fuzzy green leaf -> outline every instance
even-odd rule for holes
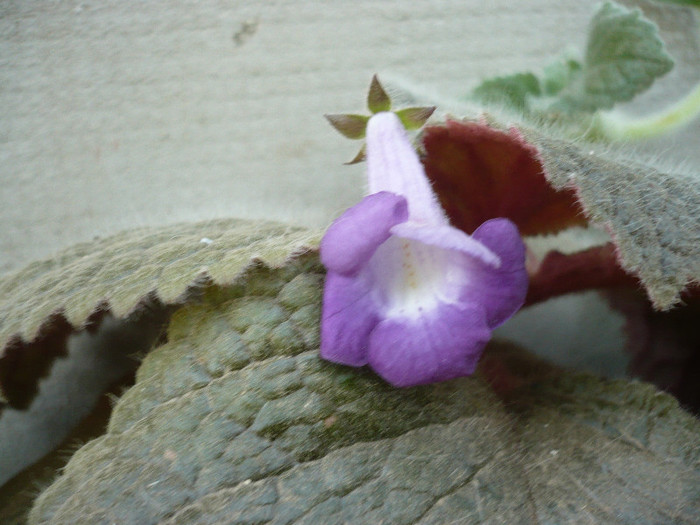
[[[516,74],[488,79],[472,91],[472,97],[477,100],[488,105],[499,105],[514,108],[523,112],[528,108],[528,97],[537,97],[541,95],[541,89],[539,80],[533,73],[518,73]]]
[[[542,82],[542,86],[543,94],[547,96],[553,96],[559,94],[565,88],[572,83],[575,78],[580,75],[582,67],[580,62],[572,58],[563,57],[551,63],[544,68]]]
[[[643,16],[639,9],[628,9],[611,2],[605,2],[591,21],[582,74],[564,93],[560,106],[577,110],[592,111],[612,108],[615,103],[628,101],[651,86],[655,79],[664,75],[672,69],[674,63],[659,36],[657,26]]]
[[[423,163],[440,201],[454,225],[470,233],[484,221],[497,217],[507,217],[516,223],[524,235],[540,235],[591,222],[605,228],[613,236],[616,258],[623,269],[640,280],[656,308],[664,311],[678,304],[685,289],[700,281],[700,178],[692,172],[669,172],[614,153],[560,139],[561,134],[539,131],[524,125],[515,127],[510,116],[498,122],[493,114],[489,126],[481,120],[448,120],[445,125],[428,127],[422,136],[425,153]]]
[[[540,132],[526,130],[525,136],[538,150],[547,178],[555,189],[575,189],[580,204],[591,222],[602,225],[613,235],[619,262],[626,271],[639,278],[654,306],[660,310],[667,310],[679,304],[682,290],[700,281],[700,179],[692,173],[667,172],[626,158],[588,148],[583,149],[569,142],[551,138]]]
[[[524,113],[535,113],[547,119],[560,118],[561,114],[591,113],[601,109],[611,109],[615,103],[628,101],[651,86],[655,80],[669,72],[673,66],[673,60],[667,52],[656,25],[644,17],[639,9],[628,9],[613,2],[605,2],[597,11],[590,24],[585,57],[582,62],[574,58],[568,53],[545,68],[541,78],[526,72],[488,79],[472,92],[472,98],[489,106],[503,106]]]
[[[323,270],[311,253],[278,270],[253,268],[235,288],[208,287],[202,302],[180,309],[172,318],[167,343],[148,354],[139,371],[136,384],[116,404],[107,433],[78,450],[59,477],[36,501],[28,523],[421,523],[520,522],[525,515],[542,522],[636,523],[693,523],[700,509],[700,423],[680,409],[673,399],[650,386],[623,381],[606,381],[557,369],[511,347],[491,345],[476,376],[412,389],[394,389],[369,372],[325,363],[318,358],[318,328]]]

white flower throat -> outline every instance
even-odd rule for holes
[[[370,264],[380,297],[380,302],[385,305],[387,316],[416,318],[432,311],[441,303],[454,303],[457,299],[456,292],[467,277],[456,258],[462,259],[460,255],[440,248],[426,245],[420,242],[394,236],[381,245],[375,253]]]

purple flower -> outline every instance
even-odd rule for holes
[[[331,225],[321,243],[321,260],[328,270],[325,284],[321,330],[321,357],[334,362],[354,366],[369,365],[390,384],[403,387],[445,380],[473,373],[484,346],[490,338],[491,330],[511,317],[523,303],[528,283],[524,264],[525,250],[516,226],[504,217],[486,221],[471,236],[451,226],[439,204],[398,116],[383,111],[369,118],[366,134],[366,151],[370,195],[348,210]]]

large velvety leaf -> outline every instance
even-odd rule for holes
[[[172,318],[167,343],[147,355],[134,386],[117,402],[107,433],[78,450],[55,483],[40,496],[30,514],[30,523],[450,523],[489,522],[693,523],[700,511],[700,423],[678,408],[676,401],[648,385],[618,381],[611,382],[554,368],[516,349],[491,345],[476,377],[410,389],[394,389],[369,372],[325,363],[318,358],[318,326],[323,270],[312,253],[278,270],[254,268],[234,288],[208,287],[201,303],[182,307]]]
[[[445,125],[426,128],[424,136],[426,171],[445,209],[454,225],[471,233],[484,220],[496,217],[508,217],[516,223],[523,235],[545,234],[590,221],[606,228],[612,236],[618,261],[624,270],[640,280],[656,308],[667,309],[677,303],[683,290],[700,279],[700,177],[662,172],[652,167],[606,155],[526,128],[501,131],[483,123],[448,120]],[[571,284],[560,281],[554,287]],[[608,268],[613,274],[617,268]]]
[[[320,237],[319,233],[279,224],[226,219],[192,224],[178,224],[165,227],[137,229],[72,247],[49,259],[31,264],[22,270],[0,278],[0,389],[12,405],[25,407],[33,395],[37,378],[43,374],[48,364],[57,355],[64,353],[66,337],[72,330],[83,327],[110,310],[115,317],[124,317],[149,300],[171,305],[182,300],[192,286],[208,281],[216,283],[232,283],[244,270],[257,261],[272,266],[281,265],[295,253],[316,245]]]
[[[661,310],[669,309],[679,301],[682,291],[700,280],[700,177],[679,173],[665,173],[655,168],[629,160],[609,157],[604,153],[581,148],[568,142],[550,139],[540,133],[526,132],[527,136],[537,147],[549,180],[556,189],[573,188],[590,221],[604,226],[613,237],[619,262],[626,271],[639,278],[654,306]]]
[[[700,0],[656,0],[662,2],[663,2],[680,4],[693,6],[698,7],[700,7]]]

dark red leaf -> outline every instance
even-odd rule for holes
[[[628,372],[633,376],[655,384],[659,388],[673,394],[681,404],[696,414],[700,414],[700,331],[697,324],[700,319],[700,286],[687,291],[683,296],[684,305],[669,311],[660,312],[655,310],[645,295],[635,290],[619,291],[614,294],[607,294],[610,304],[625,315],[627,339],[626,349],[631,359]]]
[[[564,254],[557,251],[552,251],[547,254],[537,267],[531,271],[529,288],[525,303],[526,306],[541,302],[550,298],[570,293],[594,289],[607,289],[625,286],[630,287],[639,287],[639,281],[621,268],[617,260],[615,247],[611,242],[607,244],[590,248],[573,254]]]
[[[507,217],[517,225],[523,235],[552,233],[571,226],[587,224],[573,190],[559,191],[553,189],[545,179],[543,166],[539,159],[537,149],[525,141],[517,130],[513,129],[508,133],[496,130],[484,124],[448,120],[444,126],[433,126],[426,128],[423,138],[426,154],[423,161],[428,175],[453,225],[471,234],[485,220],[497,217]]]
[[[612,306],[625,315],[627,336],[626,349],[631,357],[628,374],[652,383],[675,396],[687,408],[700,415],[700,331],[697,327],[700,316],[700,286],[690,288],[681,296],[683,305],[665,312],[655,311],[637,278],[625,272],[618,263],[615,246],[611,243],[572,254],[564,254],[555,251],[548,253],[540,263],[530,270],[530,285],[525,303],[528,306],[564,294],[594,289],[607,291],[606,295]],[[494,388],[507,391],[513,387],[508,380],[509,375],[492,367],[486,370],[492,372]]]
[[[488,382],[493,392],[504,401],[509,402],[516,398],[519,390],[558,373],[556,367],[543,360],[523,351],[516,345],[503,341],[494,340],[488,344],[479,363],[478,372],[482,378]]]

